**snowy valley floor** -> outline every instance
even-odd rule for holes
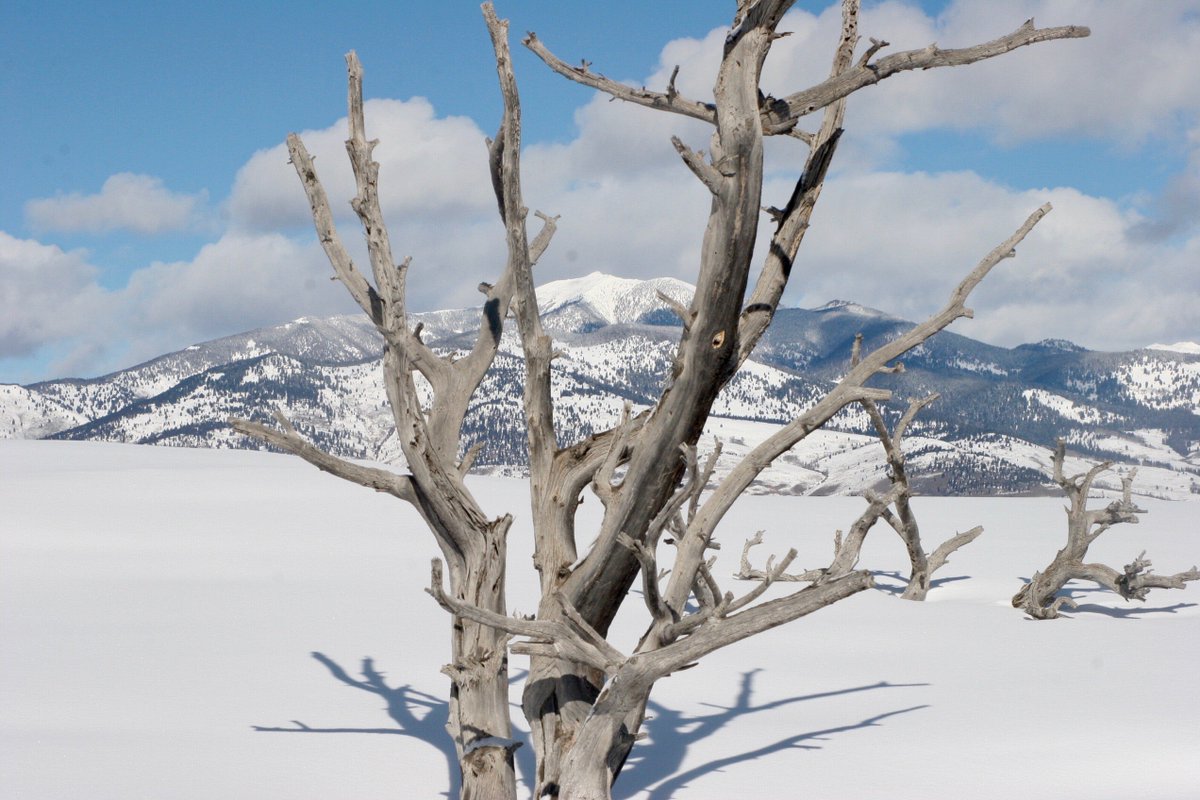
[[[435,547],[412,511],[398,501],[339,481],[289,457],[258,453],[5,440],[0,448],[0,797],[73,800],[438,798],[449,788],[445,713],[446,618],[424,592]],[[1143,605],[1080,586],[1072,619],[1033,623],[1007,604],[1023,578],[1046,564],[1065,539],[1065,520],[1059,499],[920,499],[915,506],[930,548],[955,531],[983,523],[985,535],[953,557],[926,604],[899,601],[889,590],[899,583],[881,574],[878,588],[717,655],[659,684],[646,740],[617,785],[616,797],[644,800],[738,798],[1129,798],[1182,799],[1200,797],[1200,584],[1185,591],[1154,591]],[[767,530],[756,559],[796,546],[805,568],[828,561],[834,529],[848,526],[863,504],[858,498],[745,497],[722,529],[723,550],[715,571],[727,589],[746,591],[731,579],[745,537]],[[1180,571],[1200,561],[1200,503],[1149,501],[1142,525],[1116,527],[1092,545],[1094,559],[1120,566],[1144,549],[1160,571]],[[512,510],[509,609],[528,612],[535,606],[524,485],[517,479],[480,478],[472,482],[490,513]],[[883,572],[904,569],[904,553],[893,533],[880,527],[869,538],[862,565]],[[626,651],[642,629],[641,602],[632,597],[616,643]],[[593,498],[583,509],[593,521],[600,508]]]

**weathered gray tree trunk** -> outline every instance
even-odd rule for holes
[[[1012,599],[1012,605],[1024,611],[1035,619],[1056,619],[1062,607],[1076,607],[1069,596],[1058,596],[1058,592],[1070,581],[1076,579],[1094,581],[1127,599],[1144,600],[1151,588],[1186,588],[1186,582],[1200,580],[1200,573],[1194,565],[1190,570],[1172,575],[1153,575],[1144,551],[1121,571],[1103,564],[1084,562],[1090,544],[1113,525],[1124,523],[1136,524],[1145,510],[1133,504],[1131,492],[1136,469],[1122,478],[1122,497],[1099,509],[1087,509],[1087,500],[1095,478],[1112,467],[1111,461],[1096,464],[1085,474],[1066,477],[1064,471],[1066,442],[1059,439],[1053,458],[1054,479],[1064,491],[1070,503],[1066,509],[1068,524],[1067,542],[1045,569],[1035,574]]]
[[[766,97],[759,89],[760,73],[790,0],[740,1],[709,104],[681,96],[672,80],[664,93],[629,87],[557,58],[531,33],[524,43],[555,72],[624,101],[704,120],[715,127],[707,156],[673,140],[682,158],[712,196],[693,302],[679,312],[685,325],[666,389],[653,409],[606,434],[541,459],[531,450],[535,526],[544,598],[538,613],[543,620],[561,616],[560,604],[549,599],[559,591],[597,633],[605,633],[639,569],[635,557],[617,541],[623,534],[644,545],[651,523],[666,505],[683,473],[678,448],[696,443],[716,395],[749,354],[770,323],[786,285],[836,147],[848,94],[900,71],[967,64],[1037,42],[1088,35],[1085,28],[1036,29],[1030,21],[1009,36],[962,50],[943,50],[933,46],[872,61],[884,42],[876,42],[856,61],[858,1],[844,2],[843,28],[828,81],[782,98]],[[594,670],[560,660],[534,658],[524,703],[538,753],[537,794],[555,794],[561,782],[562,749],[572,747],[601,687]],[[747,296],[761,202],[763,136],[788,135],[807,143],[811,149],[796,187],[782,208],[767,209],[777,225],[753,291]],[[606,510],[595,546],[580,559],[576,550],[573,515],[579,492],[607,460],[625,461],[625,474],[617,486],[605,481],[599,493]],[[823,120],[815,134],[799,129],[800,119],[823,110]],[[550,427],[549,402],[528,412],[533,420]],[[537,336],[522,328],[527,350]]]

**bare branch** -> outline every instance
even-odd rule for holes
[[[543,221],[543,226],[529,246],[529,257],[531,266],[535,265],[547,248],[557,229],[557,222],[560,218],[560,215],[550,216],[540,211],[533,212],[537,218]]]
[[[673,311],[682,323],[685,330],[690,328],[694,317],[691,311],[668,295],[660,290],[656,290],[656,296]]]
[[[318,238],[335,272],[337,279],[341,281],[355,301],[380,330],[384,331],[383,302],[375,290],[356,268],[340,238],[325,191],[317,175],[313,160],[297,134],[291,132],[286,139],[290,160],[300,178],[308,198]]]
[[[483,446],[483,441],[477,441],[469,447],[458,466],[458,471],[461,477],[468,474],[478,454]]]
[[[878,51],[885,47],[890,46],[890,42],[870,38],[870,46],[863,54],[857,63],[857,67],[866,67]]]
[[[600,74],[591,72],[587,61],[578,67],[569,65],[550,52],[533,32],[529,32],[522,43],[555,72],[573,81],[605,93],[617,99],[647,107],[672,112],[715,124],[716,112],[714,106],[688,99],[679,94],[674,85],[678,67],[673,73],[666,93],[660,93],[641,88],[636,88],[611,80]]]
[[[346,56],[348,75],[348,118],[350,133],[346,145],[358,191],[350,203],[362,223],[376,288],[384,300],[382,329],[385,334],[398,339],[406,334],[404,273],[408,263],[407,258],[399,269],[392,255],[390,239],[381,211],[377,186],[379,166],[373,159],[373,151],[378,142],[366,140],[362,90],[363,69],[355,52],[351,50]]]
[[[751,566],[749,558],[750,550],[763,542],[764,531],[760,530],[744,544],[741,558],[739,571],[734,574],[734,578],[740,580],[763,580],[775,573],[770,579],[774,582],[811,582],[819,579],[826,573],[825,569],[808,570],[797,574],[775,571],[773,564],[773,556],[768,558],[765,570],[760,570]]]
[[[688,504],[688,516],[687,520],[688,524],[695,518],[701,495],[711,479],[723,450],[723,444],[720,440],[716,439],[699,477],[698,488],[691,494]]]
[[[967,531],[957,533],[937,547],[928,559],[928,571],[931,575],[946,563],[950,555],[962,547],[976,539],[984,530],[982,526],[976,526]]]
[[[826,572],[825,579],[838,577],[848,573],[856,567],[861,554],[861,550],[867,534],[881,516],[886,512],[889,505],[894,502],[904,492],[904,487],[897,484],[890,487],[889,491],[882,495],[877,495],[869,492],[864,495],[869,504],[851,526],[849,531],[840,541],[833,560]]]
[[[1151,570],[1152,562],[1145,558],[1145,550],[1135,560],[1123,568],[1123,573],[1118,580],[1118,591],[1127,599],[1144,600],[1151,588],[1169,588],[1184,589],[1187,582],[1200,580],[1200,573],[1195,566],[1186,571],[1167,576],[1152,574]]]
[[[764,121],[764,131],[770,134],[787,132],[801,118],[846,97],[859,89],[879,82],[899,72],[965,65],[1004,54],[1023,46],[1059,39],[1080,38],[1090,35],[1088,27],[1072,26],[1035,29],[1032,18],[1010,34],[982,44],[960,49],[941,49],[932,44],[922,49],[896,53],[871,63],[864,60],[851,69],[810,88],[787,96],[772,106]]]
[[[644,602],[654,621],[664,623],[672,622],[678,617],[662,599],[659,589],[659,578],[656,555],[649,545],[645,545],[622,533],[618,538],[618,543],[633,552],[637,558],[641,567]]]
[[[772,320],[790,276],[796,255],[807,230],[840,137],[846,104],[844,99],[828,105],[818,131],[811,135],[799,133],[795,125],[780,131],[806,140],[811,148],[803,170],[790,198],[782,209],[769,209],[777,225],[760,274],[739,321],[739,364],[746,360]],[[834,78],[849,69],[858,39],[857,28],[859,8],[858,0],[847,0],[843,5],[842,32],[831,63],[830,74]],[[781,101],[773,100],[761,105],[764,115]]]
[[[606,503],[611,499],[614,489],[613,480],[616,469],[622,464],[626,457],[626,449],[636,428],[631,410],[633,405],[627,400],[623,405],[621,422],[615,429],[615,440],[609,449],[606,457],[596,471],[593,480],[593,489],[601,500]]]
[[[367,467],[333,456],[321,450],[299,436],[289,422],[283,421],[283,431],[264,424],[231,417],[229,424],[238,432],[261,440],[281,450],[298,456],[319,469],[351,482],[389,494],[416,505],[417,499],[410,477],[379,468]]]
[[[734,613],[747,606],[764,593],[769,586],[775,582],[779,581],[786,572],[787,567],[795,560],[798,552],[794,549],[789,549],[779,564],[769,569],[761,579],[759,584],[744,596],[730,603],[725,613]]]
[[[868,571],[856,571],[822,584],[812,585],[784,597],[771,600],[721,618],[719,624],[702,624],[685,636],[643,657],[646,661],[646,668],[664,676],[716,650],[804,616],[873,586],[873,579]]]
[[[702,153],[692,150],[676,136],[671,136],[671,142],[687,166],[706,187],[715,195],[721,193],[721,174],[714,166],[705,161]]]

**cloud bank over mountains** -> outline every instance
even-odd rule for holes
[[[1095,349],[1127,349],[1153,342],[1200,338],[1200,109],[1200,10],[1195,2],[1158,2],[1152,7],[1097,0],[1014,3],[953,3],[937,19],[906,3],[886,2],[865,10],[860,32],[892,42],[885,53],[927,46],[956,47],[1004,35],[1031,16],[1041,25],[1089,24],[1092,38],[1030,47],[985,64],[897,76],[851,97],[844,139],[784,302],[811,307],[840,296],[913,319],[941,305],[953,284],[1036,207],[1049,200],[1056,209],[976,294],[977,319],[961,332],[1004,345],[1052,337],[1076,340]],[[351,310],[314,239],[305,199],[282,143],[251,155],[234,177],[213,175],[208,194],[178,192],[150,174],[112,175],[97,192],[74,192],[25,204],[30,238],[0,232],[0,360],[58,353],[45,376],[71,370],[94,375],[199,340],[303,316]],[[530,208],[561,215],[558,235],[538,266],[538,283],[599,271],[631,277],[693,277],[708,206],[707,192],[680,163],[669,136],[707,150],[709,132],[702,123],[615,103],[564,81],[560,91],[579,102],[574,129],[559,142],[525,142],[524,197]],[[436,97],[367,101],[368,136],[379,138],[380,188],[397,256],[413,255],[409,297],[415,309],[474,305],[477,283],[497,276],[503,261],[503,237],[487,173],[484,130],[470,118],[438,114]],[[1027,158],[1026,144],[1048,139],[1075,140],[1098,153],[1091,177],[1108,169],[1104,156],[1156,149],[1178,167],[1154,194],[1126,191],[1127,175],[1108,191],[1087,193],[1064,179],[1032,187],[1002,180],[1004,161]],[[123,286],[106,285],[92,252],[52,244],[55,233],[156,235],[215,226],[215,233],[187,260],[152,262],[135,271]],[[838,10],[792,11],[767,66],[764,89],[781,95],[823,79],[837,35]],[[348,244],[361,238],[348,203],[354,185],[344,152],[345,122],[331,106],[328,127],[300,133],[316,160]],[[677,39],[664,46],[658,69],[636,82],[662,88],[678,63],[680,93],[706,98],[726,31],[719,27],[701,39]],[[952,170],[920,171],[920,134],[947,131],[975,137],[996,169],[974,169],[970,158]],[[806,151],[798,141],[769,141],[766,203],[785,202]],[[567,61],[577,57],[568,42],[550,42]],[[365,64],[368,97],[372,70],[387,70],[387,64]],[[588,55],[603,69],[603,52]]]

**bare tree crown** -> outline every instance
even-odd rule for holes
[[[849,545],[839,544],[834,563],[806,588],[766,600],[768,586],[784,579],[792,553],[757,575],[757,585],[739,597],[722,590],[707,561],[718,525],[738,498],[767,465],[850,405],[884,402],[891,394],[866,384],[903,354],[970,312],[965,301],[990,270],[1007,258],[1050,208],[1039,208],[953,288],[943,309],[902,336],[857,359],[834,390],[752,450],[713,488],[713,461],[699,462],[695,446],[717,394],[753,351],[776,312],[838,147],[848,96],[902,71],[966,65],[1036,43],[1088,35],[1084,27],[1036,29],[1031,20],[999,39],[959,50],[930,46],[878,58],[887,43],[876,39],[858,56],[859,0],[843,1],[841,31],[827,80],[776,99],[759,91],[760,76],[791,0],[739,0],[709,101],[684,97],[671,79],[663,91],[632,88],[561,60],[533,33],[523,43],[551,69],[569,79],[620,100],[705,121],[714,129],[707,153],[674,139],[675,150],[711,196],[691,305],[671,305],[684,323],[667,384],[653,406],[596,435],[560,448],[555,437],[551,377],[555,352],[538,313],[532,268],[553,239],[558,217],[536,212],[542,228],[530,242],[520,179],[521,114],[505,22],[483,4],[505,110],[487,155],[506,241],[499,279],[487,286],[475,344],[464,358],[452,359],[425,344],[408,322],[406,303],[407,258],[397,262],[379,204],[378,173],[363,115],[361,64],[348,54],[349,156],[358,189],[352,203],[367,242],[371,277],[359,271],[342,242],[313,161],[297,135],[288,136],[288,150],[311,207],[316,232],[336,275],[384,339],[384,381],[408,471],[403,475],[334,458],[303,440],[281,414],[275,425],[236,419],[234,427],[340,477],[405,500],[418,512],[440,549],[428,592],[451,616],[451,733],[463,772],[463,798],[512,798],[516,793],[507,695],[509,650],[531,657],[522,704],[537,759],[534,797],[607,798],[636,738],[654,682],[716,650],[818,610],[872,586],[871,574],[855,567]],[[501,330],[514,316],[525,364],[524,415],[527,423],[532,525],[542,597],[534,619],[510,618],[505,608],[506,539],[513,517],[488,518],[464,480],[473,455],[458,459],[463,423],[471,399],[499,351]],[[808,150],[792,192],[766,209],[775,227],[765,248],[757,242],[763,190],[763,141],[773,135],[786,135]],[[872,498],[857,525],[865,530],[882,515],[912,547],[915,582],[927,589],[928,576],[956,544],[924,555],[907,504],[907,486],[901,479],[884,497]],[[648,618],[647,631],[632,652],[622,653],[607,641],[609,624],[639,577]],[[605,508],[591,547],[578,544],[575,512],[589,486]],[[880,431],[896,471],[903,427]],[[433,398],[423,408],[414,389],[416,373],[428,380]],[[819,114],[815,131],[801,130],[800,122]]]

